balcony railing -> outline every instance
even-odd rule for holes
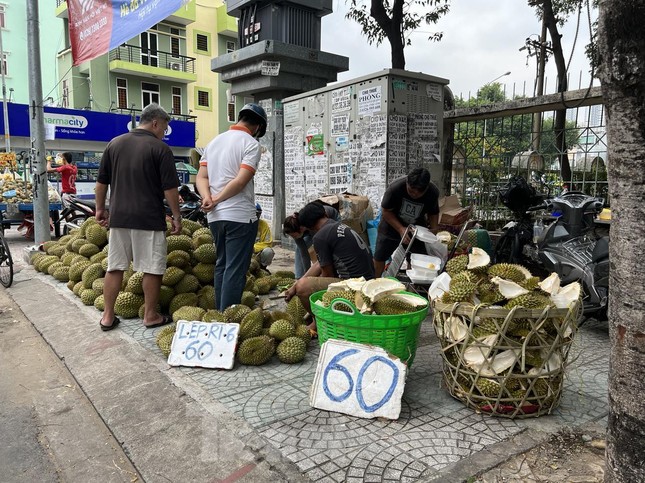
[[[141,109],[127,108],[111,107],[109,112],[129,115],[133,115],[139,116],[142,111]],[[194,121],[198,117],[190,114],[176,113],[173,109],[169,113],[171,119],[174,119],[188,121]]]
[[[195,58],[182,55],[174,55],[169,52],[147,50],[137,46],[124,44],[110,51],[109,56],[110,61],[118,60],[167,69],[182,72],[191,73],[195,73]]]
[[[66,3],[66,0],[56,0],[56,6],[57,8],[61,6],[64,3]]]

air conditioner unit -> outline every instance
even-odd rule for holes
[[[174,63],[169,63],[169,68],[172,70],[179,71],[183,70],[181,68],[181,63],[177,62],[172,62]]]

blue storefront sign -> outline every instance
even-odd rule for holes
[[[117,136],[129,132],[131,124],[131,116],[123,114],[110,113],[49,107],[44,107],[44,114],[46,139],[59,139],[106,142]],[[187,121],[172,120],[163,140],[170,146],[192,148],[195,144],[195,123]],[[8,106],[10,135],[18,137],[30,137],[28,105],[11,103]],[[5,130],[3,117],[0,115],[0,131],[3,135]]]

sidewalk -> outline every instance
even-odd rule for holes
[[[568,375],[561,404],[554,414],[534,419],[514,420],[478,415],[449,396],[441,386],[441,363],[439,345],[429,321],[424,322],[416,360],[408,376],[401,415],[398,421],[360,419],[310,408],[308,400],[318,352],[317,346],[313,346],[302,364],[290,366],[276,362],[260,367],[237,366],[231,371],[168,367],[154,341],[157,330],[144,330],[139,319],[124,320],[118,330],[102,334],[96,326],[100,317],[94,308],[84,306],[65,286],[21,263],[14,285],[7,291],[67,367],[145,481],[462,481],[478,475],[490,475],[485,481],[502,481],[504,477],[486,473],[515,456],[547,442],[552,435],[564,428],[579,428],[581,433],[599,434],[606,425],[607,408],[606,395],[609,345],[606,324],[591,322],[582,326],[570,357],[574,360]],[[290,269],[293,254],[277,247],[274,265]],[[21,257],[19,234],[9,231],[9,240],[16,258]],[[509,467],[508,475],[519,475]]]

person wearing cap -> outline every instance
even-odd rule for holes
[[[256,210],[258,221],[258,228],[254,246],[254,256],[262,268],[266,269],[271,263],[275,255],[275,252],[272,247],[273,243],[273,238],[271,233],[271,229],[267,221],[261,218],[262,212],[261,204],[257,203],[256,206]]]
[[[211,140],[205,148],[196,179],[196,186],[202,198],[202,209],[206,212],[210,230],[213,236],[217,254],[214,281],[216,295],[215,306],[216,310],[223,310],[232,305],[240,303],[252,254],[258,226],[253,179],[259,165],[261,152],[258,139],[265,134],[267,126],[267,117],[263,108],[256,104],[247,104],[239,111],[237,123],[228,130]]]
[[[374,265],[376,277],[380,277],[384,270],[386,261],[390,258],[400,243],[408,226],[412,224],[429,228],[432,232],[436,233],[438,227],[439,211],[439,190],[431,181],[430,172],[424,168],[415,168],[406,176],[396,179],[387,189],[381,201],[381,220],[379,224],[376,245],[374,255]],[[426,254],[425,247],[421,242],[415,241],[412,251]]]

